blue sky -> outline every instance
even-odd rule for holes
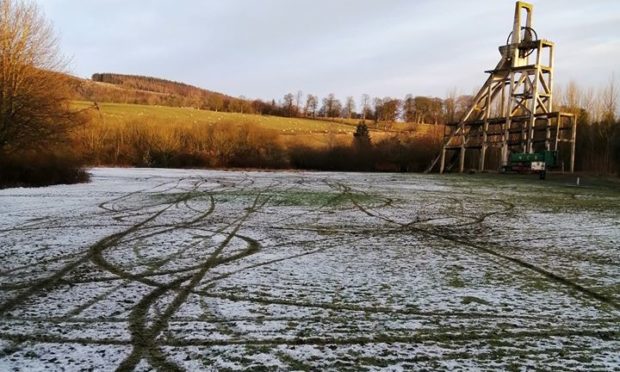
[[[71,59],[70,72],[85,78],[96,72],[113,72],[154,76],[184,82],[235,96],[269,99],[300,90],[324,96],[331,92],[342,98],[351,95],[357,98],[362,94],[402,97],[406,94],[444,96],[452,89],[471,94],[485,79],[484,70],[494,68],[499,59],[498,46],[504,42],[511,29],[515,2],[511,0],[311,0],[35,0],[55,26],[63,53]],[[573,79],[583,86],[601,86],[613,75],[620,76],[620,0],[540,0],[534,2],[534,27],[540,37],[556,42],[556,83],[563,84]]]

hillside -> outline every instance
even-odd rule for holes
[[[337,133],[348,132],[359,123],[360,119],[341,117],[304,117],[298,113],[291,115],[282,105],[258,100],[248,100],[233,97],[183,83],[153,77],[107,73],[97,73],[92,76],[92,80],[69,77],[72,81],[75,101],[120,104],[120,106],[107,105],[107,109],[118,112],[122,111],[124,116],[133,111],[147,111],[154,116],[160,116],[166,110],[123,106],[121,104],[130,104],[146,106],[162,106],[174,108],[194,109],[204,111],[198,116],[223,118],[236,122],[247,122],[250,118],[253,123],[262,124],[268,128],[283,131],[283,134],[333,131]],[[367,122],[371,130],[377,133],[425,132],[438,130],[436,125],[387,121],[376,122],[370,118]],[[182,111],[173,111],[173,117],[183,117]],[[205,112],[210,111],[219,114],[214,116]]]
[[[251,114],[220,112],[190,108],[184,108],[148,105],[113,103],[98,103],[97,105],[106,123],[111,125],[126,122],[159,122],[163,125],[180,124],[204,124],[209,125],[224,122],[239,124],[250,124],[257,125],[266,129],[275,130],[282,134],[304,134],[333,132],[340,133],[353,133],[356,125],[314,119],[281,117]],[[91,107],[95,110],[92,102],[78,101],[73,103],[76,109],[85,109]]]
[[[370,141],[368,146],[356,147],[354,134],[357,125],[306,118],[290,118],[262,115],[219,112],[174,107],[75,101],[72,107],[88,116],[88,124],[75,129],[73,134],[74,150],[82,156],[86,163],[93,165],[120,165],[156,167],[225,167],[280,168],[338,170],[356,170],[371,169],[396,171],[404,169],[423,170],[433,158],[441,133],[440,126],[418,125],[406,131],[387,130],[371,125],[369,133]]]
[[[91,81],[116,85],[129,89],[154,92],[172,95],[184,96],[185,97],[193,95],[217,95],[223,97],[228,97],[220,93],[214,92],[183,83],[159,78],[144,76],[107,73],[96,73],[92,75]]]
[[[186,84],[152,77],[104,73],[95,73],[90,80],[71,77],[75,100],[114,103],[123,103],[177,107],[188,107],[218,111],[225,111],[248,112],[252,111],[252,105],[250,101],[233,97],[220,93],[211,91]]]
[[[276,132],[280,135],[285,143],[302,144],[314,147],[323,147],[329,145],[341,143],[350,143],[358,121],[348,120],[337,121],[305,118],[291,118],[285,117],[212,111],[187,108],[118,103],[98,103],[96,109],[92,102],[77,101],[73,103],[75,108],[80,110],[91,108],[91,113],[94,121],[101,121],[109,128],[130,124],[155,125],[163,127],[212,125],[221,123],[240,124],[245,124]],[[385,124],[369,124],[372,140],[380,140],[402,132],[414,133],[420,135],[439,134],[442,127],[433,125],[397,123],[391,125],[391,130],[385,130]]]

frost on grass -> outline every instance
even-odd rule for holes
[[[318,370],[502,369],[540,367],[547,369],[611,369],[620,367],[620,266],[620,191],[602,188],[579,188],[535,180],[481,176],[434,176],[379,174],[274,173],[119,169],[94,169],[92,184],[0,191],[0,370],[129,369],[239,370],[244,368]]]

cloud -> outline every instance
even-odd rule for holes
[[[209,1],[189,0],[172,2],[168,0],[129,1],[113,0],[38,0],[61,35],[63,50],[72,57],[74,72],[82,77],[104,71],[150,75],[181,81],[230,94],[270,99],[297,90],[323,95],[332,92],[341,97],[366,93],[378,96],[403,96],[408,93],[441,96],[455,87],[467,93],[484,82],[483,71],[494,67],[499,57],[497,47],[504,42],[511,28],[514,3],[510,1],[408,0],[315,0]],[[540,0],[535,5],[535,27],[540,36],[555,40],[558,48],[556,81],[578,80],[585,85],[598,84],[615,71],[620,55],[619,41],[620,3],[616,0],[583,1],[577,0]]]

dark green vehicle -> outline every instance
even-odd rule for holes
[[[557,151],[541,151],[543,152],[529,153],[511,153],[509,157],[509,161],[507,165],[501,168],[503,172],[532,173],[540,174],[540,179],[545,179],[547,170],[554,168],[557,164]]]

